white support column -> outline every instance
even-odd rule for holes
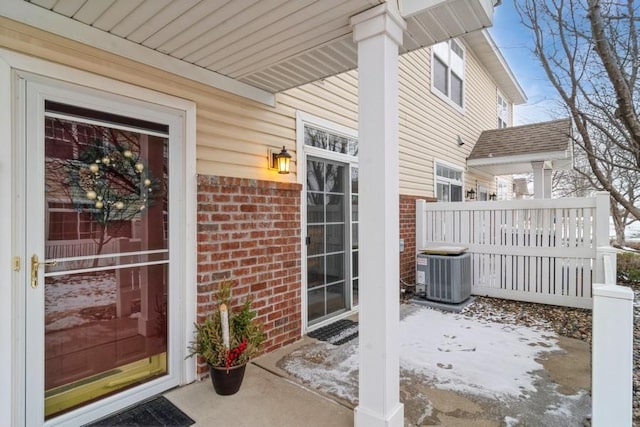
[[[632,410],[633,346],[633,291],[627,287],[612,285],[594,285],[593,304],[593,336],[592,359],[592,425],[596,427],[617,426],[632,426]]]
[[[544,198],[544,161],[533,161],[531,163],[533,171],[534,193],[534,199],[540,199]]]
[[[552,174],[553,170],[549,168],[545,168],[544,170],[543,168],[543,179],[544,187],[543,198],[547,198],[548,199],[552,198]]]
[[[359,103],[359,115],[360,231],[360,259],[364,261],[360,279],[367,289],[360,294],[359,318],[360,322],[359,340],[360,344],[359,405],[355,411],[355,426],[360,427],[402,427],[404,423],[404,409],[399,400],[399,362],[398,339],[399,314],[399,192],[398,115],[398,47],[401,43],[405,23],[398,13],[394,3],[386,2],[351,18],[354,40],[358,45]]]

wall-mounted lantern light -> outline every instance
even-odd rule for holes
[[[488,196],[489,198],[489,200],[494,201],[498,198],[497,197],[496,193],[492,193]]]
[[[476,191],[473,189],[471,189],[466,191],[466,195],[467,199],[472,200],[474,200],[476,197]]]
[[[275,152],[269,149],[269,169],[277,170],[279,174],[290,174],[290,167],[291,155],[287,151],[284,145],[280,152]]]

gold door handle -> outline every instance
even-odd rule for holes
[[[55,266],[57,263],[57,261],[39,262],[39,257],[34,253],[31,258],[31,287],[35,289],[38,285],[38,268],[41,266]]]

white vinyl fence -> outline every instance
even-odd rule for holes
[[[435,246],[464,246],[472,256],[472,294],[550,304],[587,308],[592,307],[592,282],[604,283],[604,270],[602,250],[606,251],[609,244],[609,193],[600,193],[591,198],[466,202],[426,203],[423,199],[416,202],[416,251]]]

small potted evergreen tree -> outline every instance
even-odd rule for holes
[[[234,311],[231,306],[232,299],[231,292],[233,282],[226,280],[220,283],[217,295],[217,304],[212,314],[206,318],[204,322],[195,325],[195,337],[190,346],[190,357],[196,355],[201,357],[209,364],[210,375],[215,391],[221,395],[232,395],[238,391],[242,383],[247,362],[259,353],[266,337],[261,324],[255,321],[257,313],[251,308],[252,300],[248,297],[239,309]]]

